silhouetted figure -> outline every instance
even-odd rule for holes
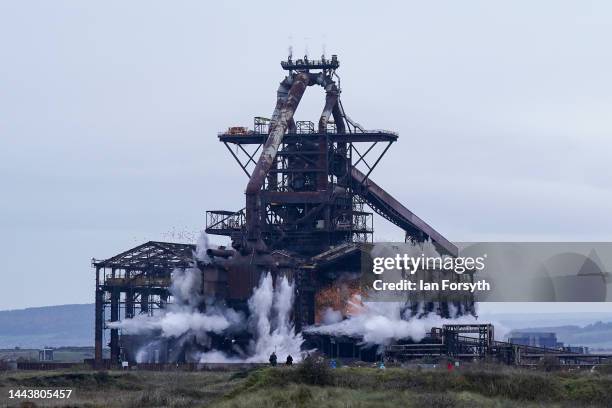
[[[274,351],[270,356],[269,359],[269,363],[270,361],[271,366],[276,366],[277,364],[277,357]]]
[[[291,355],[288,355],[286,359],[286,365],[290,366],[291,364],[292,366],[293,360],[293,359]]]

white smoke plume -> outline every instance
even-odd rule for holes
[[[168,305],[155,316],[140,315],[118,322],[112,322],[107,325],[111,328],[121,329],[127,334],[149,334],[168,338],[173,337],[177,338],[188,333],[193,333],[199,339],[205,339],[208,333],[222,333],[228,329],[244,326],[245,320],[243,314],[237,312],[232,309],[209,306],[204,314],[198,309],[203,300],[201,294],[202,277],[199,269],[195,266],[185,269],[175,269],[172,273],[172,283],[169,290],[175,302]],[[210,262],[206,253],[208,242],[205,234],[201,235],[194,256],[202,262]]]
[[[201,233],[196,244],[195,258],[203,263],[207,264],[211,262],[211,260],[207,253],[207,250],[209,247],[208,235],[205,233]]]
[[[325,321],[327,316],[331,319],[338,317],[331,308],[324,314],[322,326],[312,326],[306,329],[305,332],[339,336],[347,336],[362,339],[363,343],[383,346],[402,339],[410,339],[417,342],[423,339],[430,331],[432,327],[441,327],[445,324],[475,324],[479,323],[476,317],[469,315],[448,319],[432,313],[421,318],[402,316],[403,302],[364,302],[358,314],[354,314],[343,320],[334,322]],[[495,326],[497,337],[502,339],[507,330],[500,322],[492,322]]]
[[[425,337],[432,327],[440,327],[444,324],[449,323],[459,324],[464,323],[475,323],[475,318],[471,316],[466,316],[453,319],[444,319],[437,315],[431,314],[425,317],[419,318],[414,317],[407,319],[403,318],[402,313],[404,303],[398,302],[364,302],[360,312],[338,322],[306,329],[307,332],[331,335],[343,335],[362,339],[365,344],[387,345],[396,340],[403,339],[411,339],[418,342]]]
[[[295,292],[293,285],[284,277],[278,278],[274,289],[272,274],[266,273],[262,278],[248,302],[250,314],[249,328],[254,338],[242,358],[232,357],[222,352],[215,350],[200,354],[199,361],[203,363],[228,362],[267,362],[270,355],[275,351],[280,361],[291,355],[296,362],[301,360],[301,347],[304,340],[300,333],[295,333],[295,329],[290,320]]]
[[[329,325],[341,322],[343,318],[342,312],[333,309],[329,307],[324,310],[322,318],[322,323],[325,325]]]
[[[191,330],[195,333],[204,333],[208,332],[221,333],[233,325],[241,323],[243,318],[235,312],[222,314],[221,313],[207,314],[200,313],[196,311],[179,310],[177,311],[169,311],[157,316],[140,315],[130,319],[126,319],[117,323],[109,323],[109,327],[122,329],[127,334],[145,334],[149,333],[153,334],[158,333],[163,337],[179,337]]]
[[[174,298],[174,305],[187,306],[193,309],[199,305],[202,299],[200,290],[202,283],[202,276],[200,271],[196,268],[183,269],[175,269],[172,274],[172,283],[169,289]]]
[[[196,266],[186,269],[175,269],[172,274],[172,283],[169,289],[174,301],[158,314],[154,316],[141,315],[118,322],[109,323],[109,327],[121,329],[127,334],[150,334],[154,339],[137,353],[137,361],[143,361],[148,350],[160,343],[160,338],[171,338],[187,342],[185,335],[193,334],[200,344],[204,344],[210,333],[221,334],[239,330],[249,330],[254,337],[246,350],[233,350],[237,355],[233,356],[214,350],[198,354],[197,359],[201,362],[266,362],[274,350],[281,359],[291,354],[295,361],[300,361],[300,350],[303,340],[301,334],[296,334],[291,319],[295,288],[285,277],[278,278],[274,289],[272,274],[268,273],[264,274],[248,302],[250,317],[248,323],[243,314],[233,309],[216,305],[207,305],[205,312],[201,311],[200,307],[204,300],[201,294],[202,278],[201,272]],[[206,235],[202,233],[193,256],[201,262],[209,263],[210,259],[206,253],[208,246]]]
[[[298,361],[300,360],[300,350],[303,340],[301,334],[296,334],[290,320],[294,298],[294,288],[284,276],[277,280],[276,289],[272,290],[272,278],[271,274],[265,274],[259,286],[255,291],[253,296],[249,301],[249,307],[256,322],[254,354],[248,359],[253,362],[267,361],[268,356],[275,351],[279,357],[289,355]],[[272,302],[271,309],[268,300],[272,293]]]
[[[202,363],[240,362],[267,362],[271,353],[276,352],[280,363],[290,354],[296,362],[301,360],[304,340],[301,333],[296,333],[291,318],[295,292],[294,285],[285,277],[277,278],[275,286],[271,273],[263,274],[248,303],[250,315],[248,322],[243,314],[230,308],[208,304],[204,313],[200,308],[204,300],[201,294],[202,276],[200,270],[195,266],[184,270],[178,269],[173,271],[170,291],[175,301],[153,317],[143,315],[117,322],[110,323],[108,327],[121,329],[128,334],[151,334],[152,341],[137,354],[137,360],[142,361],[149,346],[154,347],[164,338],[173,338],[180,344],[187,345],[195,339],[202,345],[206,345],[209,333],[223,334],[248,330],[254,339],[242,350],[235,347],[231,354],[219,350],[197,351],[190,356]],[[421,318],[402,316],[405,302],[363,302],[356,296],[351,309],[356,311],[343,320],[342,312],[328,308],[322,315],[322,325],[308,327],[305,332],[332,335],[343,335],[361,339],[364,343],[384,346],[400,339],[419,341],[425,337],[432,327],[439,327],[447,323],[476,323],[475,317],[467,316],[451,319],[444,319],[433,313]],[[209,263],[210,259],[206,253],[208,246],[206,235],[202,234],[193,257],[201,262]]]
[[[177,269],[173,272],[170,291],[176,302],[168,305],[165,310],[154,316],[140,315],[118,322],[112,322],[107,325],[111,328],[116,328],[124,330],[126,334],[144,334],[149,333],[154,334],[158,333],[163,337],[179,337],[188,332],[192,332],[200,337],[205,337],[206,333],[221,333],[230,327],[244,325],[244,316],[232,309],[209,307],[205,313],[200,312],[198,308],[201,298],[200,294],[201,274],[197,268],[190,268],[185,270]]]
[[[417,314],[418,318],[405,313],[406,302],[376,301],[364,301],[360,298],[356,298],[353,302],[349,302],[351,307],[357,313],[351,313],[346,319],[342,320],[342,312],[327,308],[322,317],[322,325],[308,327],[305,332],[339,336],[342,335],[362,339],[363,343],[375,345],[386,345],[401,339],[411,339],[417,342],[423,339],[430,331],[432,327],[441,327],[445,324],[463,324],[478,323],[475,317],[470,315],[461,316],[451,319],[446,319],[436,314],[432,313],[422,316],[422,309]],[[399,253],[405,253],[415,256],[441,256],[433,244],[427,242],[422,244],[415,244],[377,243],[371,251],[372,257],[392,257]],[[457,312],[451,303],[449,306],[450,316],[456,316]],[[499,326],[498,335],[506,329],[496,322],[496,330]],[[368,293],[368,299],[376,299],[375,293]],[[402,277],[398,274],[397,279]]]

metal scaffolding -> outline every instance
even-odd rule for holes
[[[134,317],[138,314],[153,315],[158,309],[162,309],[171,301],[169,288],[173,271],[177,268],[187,268],[193,265],[193,255],[195,245],[150,241],[104,260],[93,259],[92,264],[96,271],[95,310],[95,362],[99,367],[102,363],[104,333],[108,328],[110,335],[109,343],[111,363],[115,364],[119,359],[120,355],[119,330],[115,328],[109,329],[106,323]],[[107,321],[106,316],[110,317]]]

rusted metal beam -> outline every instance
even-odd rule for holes
[[[225,146],[234,158],[241,168],[245,174],[249,177],[251,176],[250,174],[237,156],[232,150],[229,146],[227,142],[224,143]]]
[[[270,128],[270,133],[264,145],[262,152],[249,180],[246,190],[246,224],[249,241],[255,241],[254,246],[260,247],[264,244],[261,240],[260,232],[261,210],[258,196],[266,176],[271,168],[278,149],[287,130],[288,124],[292,118],[304,92],[309,83],[309,75],[306,73],[299,73],[294,76],[291,87],[288,92],[287,99],[280,109],[277,117],[272,120]]]
[[[375,162],[371,167],[369,165],[369,170],[367,174],[366,174],[363,183],[362,181],[362,185],[369,177],[372,172],[376,167],[382,158],[390,147],[393,142],[389,142],[387,146],[385,147],[383,151],[379,156]]]
[[[118,362],[120,350],[119,341],[119,336],[118,329],[114,328],[110,330],[110,350],[111,364],[117,364]],[[119,321],[119,305],[120,291],[115,288],[110,292],[111,300],[111,304],[110,308],[111,316],[110,322],[115,322]]]
[[[338,91],[334,83],[329,86],[330,90],[326,90],[326,100],[318,125],[318,133],[323,134],[327,132],[327,124],[334,108],[337,104],[338,95]]]
[[[318,203],[330,201],[330,196],[327,192],[323,191],[295,192],[286,192],[264,191],[261,194],[263,202],[274,203]]]
[[[210,248],[206,250],[207,255],[211,257],[229,258],[230,257],[235,255],[235,251],[233,250],[229,250],[217,248]]]
[[[344,117],[343,117],[341,109],[339,105],[339,97],[338,99],[334,105],[332,111],[332,115],[334,119],[334,121],[336,125],[336,129],[337,133],[345,133],[346,131],[346,127],[344,121]]]
[[[449,241],[432,227],[409,210],[402,204],[370,179],[364,174],[353,166],[351,173],[354,184],[362,187],[357,189],[357,193],[370,204],[379,207],[379,210],[384,212],[390,221],[409,232],[411,228],[423,233],[432,240],[435,245],[445,252],[453,256],[458,256],[458,250],[456,246]]]
[[[96,266],[96,280],[95,303],[95,327],[94,331],[95,343],[95,364],[96,368],[101,368],[103,357],[103,336],[104,324],[103,320],[104,306],[104,299],[103,301],[104,294],[100,287],[100,274],[101,268]]]

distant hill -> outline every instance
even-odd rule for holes
[[[0,311],[0,348],[31,348],[71,346],[94,346],[94,304],[74,304],[64,305]],[[534,331],[548,331],[557,333],[557,339],[568,345],[582,345],[594,348],[612,349],[612,317],[608,314],[586,313],[570,317],[566,314],[554,314],[537,316],[516,314],[512,315],[483,316],[483,321],[490,319],[504,325],[507,330]]]
[[[0,311],[0,348],[12,348],[16,347],[29,348],[38,348],[46,346],[54,347],[65,346],[94,346],[94,304],[73,304],[66,305],[30,308],[15,310]]]
[[[592,348],[599,348],[612,349],[612,322],[603,322],[599,321],[582,327],[575,325],[554,326],[542,327],[530,327],[518,330],[522,332],[553,332],[557,334],[557,339],[567,345],[580,346],[588,346]]]

